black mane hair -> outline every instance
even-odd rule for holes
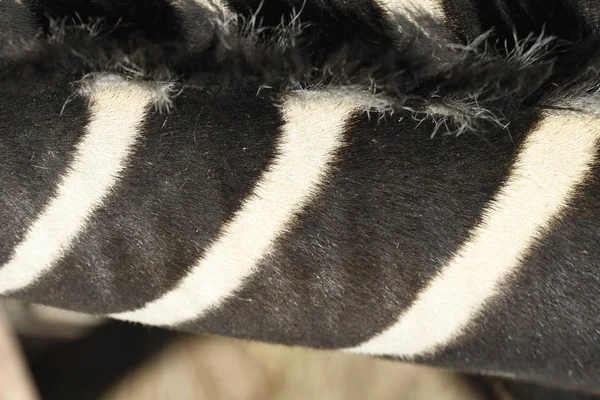
[[[448,33],[428,14],[396,15],[391,24],[374,5],[356,11],[351,7],[343,11],[333,5],[323,10],[320,4],[308,0],[293,7],[274,10],[254,2],[239,4],[233,16],[188,2],[177,12],[160,0],[148,2],[115,2],[108,6],[102,2],[62,2],[58,8],[39,0],[29,4],[40,28],[36,37],[22,37],[7,44],[0,54],[0,77],[22,78],[30,74],[56,74],[81,83],[81,78],[103,72],[113,72],[130,78],[172,83],[173,94],[187,89],[218,90],[271,90],[275,94],[288,90],[336,90],[368,93],[372,100],[365,100],[365,110],[384,113],[408,109],[418,116],[438,118],[437,128],[443,126],[453,133],[484,129],[487,124],[504,125],[502,115],[495,111],[497,104],[534,107],[581,107],[586,103],[576,100],[592,96],[598,88],[600,60],[599,39],[583,20],[572,17],[574,29],[566,30],[554,21],[557,15],[574,15],[555,6],[545,20],[492,21],[494,15],[503,15],[501,7],[481,16],[480,31]],[[460,15],[446,2],[447,11],[458,20]],[[159,108],[170,108],[167,96]],[[185,19],[185,15],[194,15],[194,20]]]

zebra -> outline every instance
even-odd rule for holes
[[[597,249],[598,184],[597,43],[599,7],[590,0],[469,2],[464,0],[288,1],[219,1],[165,0],[114,2],[5,0],[0,5],[0,131],[0,222],[0,293],[4,297],[148,325],[278,343],[353,352],[592,391],[599,389],[597,350],[599,344]]]

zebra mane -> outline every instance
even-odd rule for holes
[[[389,356],[476,373],[507,374],[537,381],[597,389],[600,385],[599,273],[600,171],[598,113],[600,8],[590,0],[401,1],[323,0],[273,0],[261,7],[260,0],[183,0],[1,0],[0,5],[0,78],[2,90],[0,125],[0,296],[143,324],[285,344]],[[469,137],[427,137],[444,131]],[[369,120],[369,112],[386,121]]]
[[[507,123],[497,104],[518,106],[590,108],[600,87],[600,47],[595,36],[576,43],[542,32],[521,38],[515,33],[512,38],[498,37],[492,30],[463,44],[451,38],[431,16],[417,12],[397,16],[383,27],[373,27],[369,21],[358,21],[361,35],[348,35],[343,26],[325,26],[303,19],[303,10],[294,11],[272,27],[257,18],[258,10],[250,17],[205,8],[195,12],[202,17],[192,24],[178,26],[165,15],[160,34],[151,32],[138,20],[110,22],[106,17],[84,19],[80,15],[55,17],[45,15],[43,29],[34,37],[11,38],[0,50],[0,77],[24,78],[31,74],[48,74],[71,77],[75,88],[73,95],[85,95],[90,81],[100,73],[112,73],[130,79],[156,82],[155,106],[161,111],[170,111],[173,97],[185,90],[203,90],[211,92],[238,90],[269,91],[273,96],[291,90],[315,90],[333,92],[342,96],[359,96],[365,113],[375,112],[380,118],[395,111],[411,111],[415,120],[434,119],[434,135],[441,127],[456,135],[469,131],[481,132],[492,126],[507,127]],[[332,31],[345,39],[329,42]]]

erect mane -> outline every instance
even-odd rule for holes
[[[99,73],[111,73],[137,80],[147,80],[165,83],[155,106],[166,111],[171,107],[171,96],[189,89],[212,91],[229,90],[272,91],[273,95],[292,90],[310,90],[331,91],[350,96],[362,95],[365,112],[376,112],[381,116],[399,110],[411,111],[416,119],[432,118],[436,125],[433,134],[440,130],[458,134],[468,131],[482,131],[491,125],[507,126],[498,106],[569,107],[584,109],[596,99],[600,68],[598,38],[591,35],[575,42],[548,34],[531,32],[527,37],[503,37],[491,30],[466,44],[450,34],[440,34],[441,24],[425,13],[398,15],[378,28],[366,19],[357,21],[361,34],[353,35],[345,27],[303,20],[303,8],[282,16],[278,25],[265,25],[256,12],[248,16],[224,13],[210,9],[195,10],[202,18],[187,26],[177,23],[171,14],[155,21],[165,32],[162,36],[134,16],[126,20],[98,16],[85,18],[80,15],[44,16],[45,22],[36,37],[12,39],[0,53],[0,78],[24,78],[32,74],[52,74],[70,78],[76,85],[74,95],[84,92],[87,79]]]

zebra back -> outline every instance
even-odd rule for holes
[[[159,1],[130,3],[7,1],[0,5],[5,23],[0,28],[0,181],[0,293],[8,297],[150,325],[282,343],[395,357],[462,370],[594,388],[598,385],[598,244],[597,119],[597,7],[591,2],[498,2],[488,6],[459,1],[405,2],[226,2]]]

